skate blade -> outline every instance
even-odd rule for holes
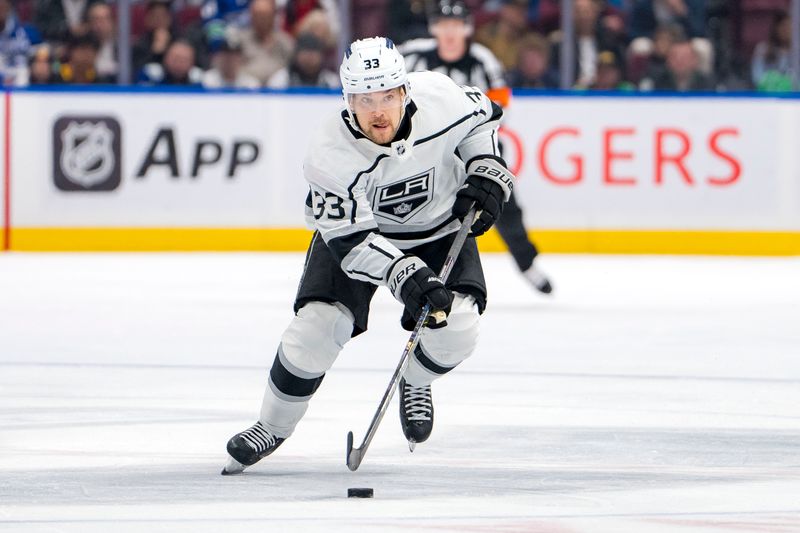
[[[417,442],[410,440],[408,442],[409,450],[412,454],[414,452]]]
[[[235,475],[243,473],[246,466],[240,463],[231,457],[230,457],[227,463],[221,472],[221,475]]]

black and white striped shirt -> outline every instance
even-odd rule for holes
[[[414,72],[429,70],[444,74],[460,85],[476,86],[484,92],[494,89],[506,87],[502,65],[488,48],[478,43],[470,43],[466,54],[456,62],[445,62],[438,55],[436,38],[422,38],[408,41],[397,48],[405,57],[407,71]]]

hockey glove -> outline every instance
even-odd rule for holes
[[[388,287],[396,299],[403,303],[406,309],[415,321],[419,319],[423,306],[428,302],[433,310],[426,326],[434,329],[446,326],[446,317],[451,309],[453,298],[452,294],[444,285],[433,270],[428,267],[420,258],[412,255],[406,255],[396,261],[389,270],[387,278]],[[445,313],[442,319],[439,311]]]
[[[500,162],[494,159],[475,159],[467,165],[468,176],[463,186],[457,193],[455,202],[451,212],[462,221],[474,202],[478,210],[478,215],[471,228],[472,236],[479,236],[486,232],[501,215],[504,203],[509,199],[513,185],[511,175]]]

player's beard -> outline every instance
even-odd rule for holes
[[[362,130],[369,139],[377,144],[388,144],[393,140],[399,127],[402,116],[402,109],[384,111],[379,115],[375,114],[365,119],[366,124],[361,124],[361,120],[357,119]]]

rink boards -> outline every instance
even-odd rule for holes
[[[311,135],[326,116],[336,113],[342,98],[330,92],[246,93],[158,92],[128,89],[109,91],[15,91],[5,94],[2,110],[2,248],[14,250],[303,250],[311,234],[304,226],[303,205],[307,190],[302,174],[302,160]],[[800,99],[750,96],[637,97],[518,94],[512,103],[501,135],[509,163],[518,173],[516,193],[525,211],[525,223],[543,250],[557,252],[800,254]],[[480,245],[487,250],[503,249],[497,235],[488,235]]]

